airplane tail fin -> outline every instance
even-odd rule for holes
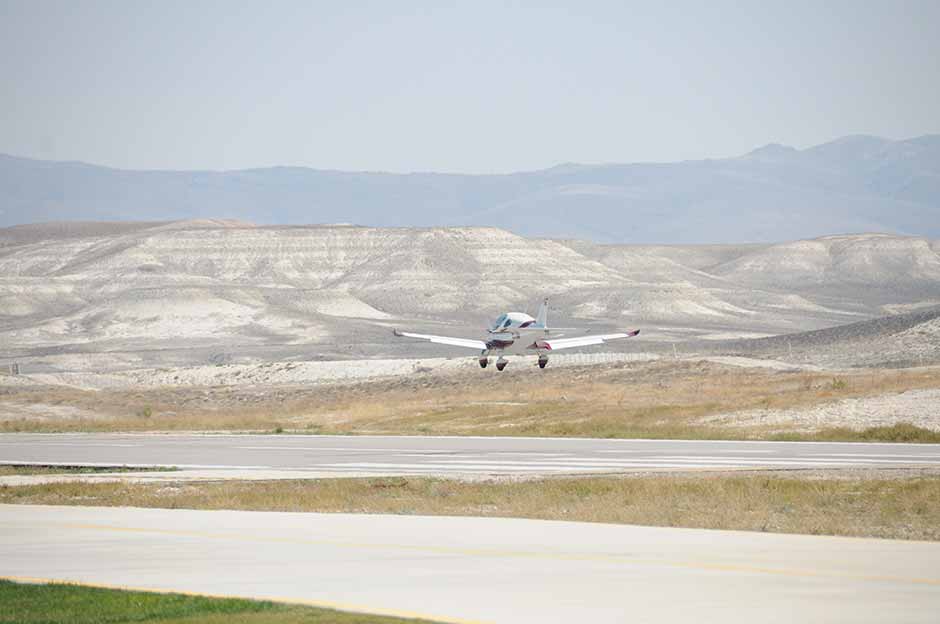
[[[544,329],[548,329],[547,319],[548,303],[548,299],[546,298],[539,307],[536,319],[536,325],[540,328]]]

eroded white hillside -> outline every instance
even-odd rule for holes
[[[775,245],[747,254],[714,268],[714,273],[733,282],[760,287],[800,290],[829,286],[840,287],[850,285],[861,288],[897,288],[901,286],[918,287],[940,284],[940,258],[935,243],[923,238],[894,236],[878,234],[868,234],[853,236],[835,236]]]
[[[762,335],[825,327],[879,314],[890,305],[905,310],[940,298],[940,261],[935,244],[924,239],[877,235],[835,237],[770,246],[616,246],[529,239],[495,228],[372,228],[345,226],[263,227],[235,222],[201,221],[108,229],[105,223],[86,228],[87,236],[34,226],[27,233],[0,234],[0,240],[13,241],[0,249],[0,337],[7,353],[49,358],[58,363],[71,353],[112,354],[115,361],[136,361],[135,353],[158,362],[163,353],[192,351],[197,364],[259,348],[264,358],[279,346],[294,345],[302,358],[387,355],[400,346],[390,335],[393,325],[423,328],[476,337],[489,319],[504,309],[533,309],[542,298],[551,297],[553,321],[588,328],[640,327],[649,341],[700,336]]]

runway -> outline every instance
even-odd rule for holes
[[[54,579],[118,586],[264,598],[374,612],[464,622],[724,622],[935,622],[940,609],[940,543],[912,542],[505,519],[0,505],[0,576],[19,579]]]
[[[632,472],[648,470],[793,469],[868,467],[940,466],[940,445],[828,443],[580,439],[560,438],[258,435],[157,434],[0,434],[0,463],[94,465],[173,466],[201,474],[236,475],[258,478],[265,475],[281,478],[304,476],[431,475],[435,476],[575,474]]]

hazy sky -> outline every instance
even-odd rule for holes
[[[79,160],[125,168],[226,169],[284,164],[336,169],[404,171],[504,172],[546,167],[563,162],[667,161],[735,155],[772,141],[803,147],[855,132],[900,139],[940,131],[940,1],[624,2],[517,3],[475,0],[461,3],[353,2],[173,2],[0,0],[0,152],[39,158]]]

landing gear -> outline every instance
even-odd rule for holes
[[[489,363],[489,359],[485,357],[483,357],[479,359],[479,363],[480,367],[485,369]]]
[[[538,361],[538,365],[540,369],[544,369],[548,363],[548,357],[539,357]]]
[[[498,371],[503,371],[504,369],[508,364],[509,363],[507,359],[506,359],[501,356],[498,360],[497,359],[496,366]]]

